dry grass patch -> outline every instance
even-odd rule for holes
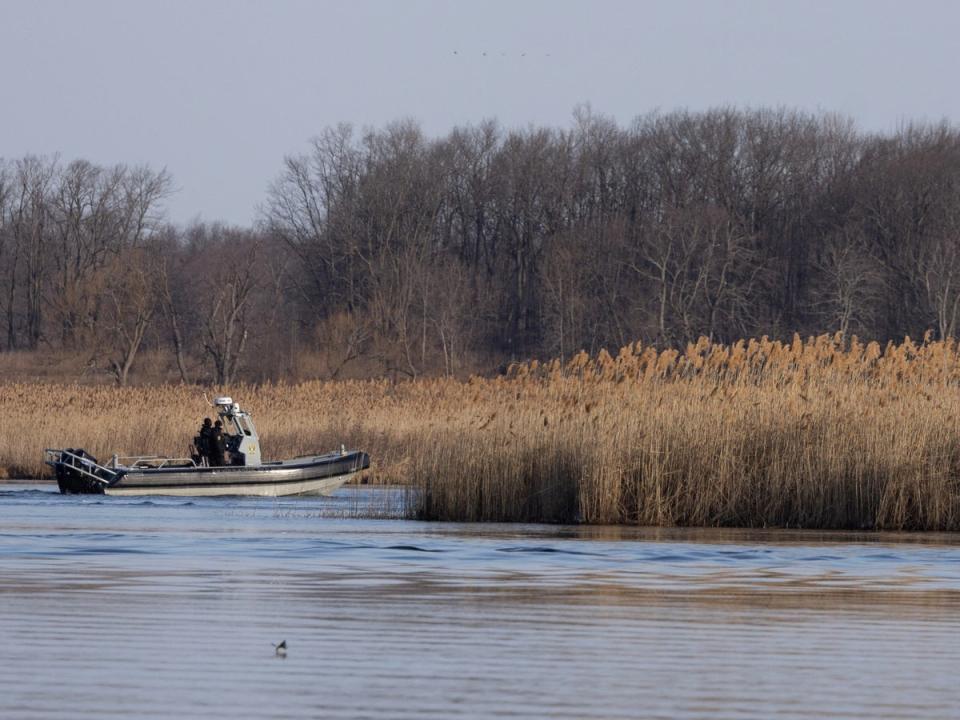
[[[956,408],[960,407],[960,353],[954,341],[880,346],[824,336],[785,344],[760,338],[724,346],[702,340],[681,352],[630,345],[617,354],[514,366],[506,377],[469,380],[431,379],[394,385],[383,381],[350,381],[232,387],[229,391],[255,415],[266,452],[275,458],[334,448],[342,442],[370,452],[375,480],[411,483],[418,491],[411,513],[427,519],[529,521],[762,527],[960,529],[960,458],[956,433]],[[0,465],[37,475],[42,447],[72,445],[102,456],[148,452],[183,454],[201,418],[209,411],[198,388],[178,386],[123,389],[42,384],[0,385]]]

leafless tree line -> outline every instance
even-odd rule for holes
[[[442,139],[426,139],[415,123],[403,122],[359,135],[346,125],[326,130],[303,156],[287,158],[283,174],[270,189],[263,227],[292,250],[302,271],[296,279],[320,323],[353,324],[355,336],[386,365],[408,373],[457,368],[518,357],[562,355],[640,340],[678,345],[702,335],[723,341],[748,336],[837,331],[885,340],[932,331],[941,338],[956,333],[960,303],[960,131],[949,125],[910,125],[891,135],[863,134],[847,119],[784,110],[681,112],[645,115],[626,128],[586,108],[577,108],[571,129],[504,130],[493,121],[455,130]]]
[[[143,167],[100,167],[82,160],[63,165],[58,158],[28,157],[0,164],[0,310],[7,351],[63,351],[83,357],[88,367],[111,374],[119,385],[126,384],[137,357],[144,347],[170,353],[183,382],[209,378],[225,385],[236,377],[249,340],[250,327],[274,324],[276,311],[262,294],[278,261],[260,256],[263,240],[255,231],[202,225],[181,230],[165,223],[159,208],[172,189],[170,175]],[[278,253],[282,265],[286,252]]]
[[[948,124],[906,125],[893,134],[864,134],[845,118],[784,110],[679,112],[644,115],[626,127],[583,106],[568,129],[507,130],[491,120],[430,139],[409,120],[361,133],[346,125],[326,129],[302,155],[286,158],[254,229],[203,225],[180,228],[163,223],[157,211],[171,187],[166,172],[28,157],[0,164],[0,317],[4,349],[60,349],[84,353],[124,384],[141,347],[163,353],[182,381],[285,378],[307,375],[459,373],[493,368],[512,359],[613,348],[635,340],[678,346],[701,335],[717,339],[836,332],[883,340],[932,331],[939,338],[956,334],[960,320],[960,130]]]

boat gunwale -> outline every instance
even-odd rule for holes
[[[326,455],[301,456],[305,458],[313,458],[314,462],[298,462],[301,458],[291,460],[269,461],[257,466],[233,465],[211,466],[167,466],[154,468],[134,467],[122,467],[117,469],[123,478],[132,475],[195,474],[202,474],[218,472],[275,472],[279,470],[304,470],[345,461],[356,461],[357,470],[369,468],[369,457],[364,451],[356,450],[343,454],[337,452]]]

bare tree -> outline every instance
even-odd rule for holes
[[[203,323],[203,348],[213,363],[216,383],[221,386],[233,383],[245,352],[250,334],[250,307],[255,294],[262,286],[258,239],[236,232],[225,232],[222,240],[206,249],[204,260],[213,268],[205,280]]]
[[[52,201],[53,219],[48,255],[52,268],[51,281],[46,301],[59,325],[62,345],[71,348],[82,342],[81,334],[96,332],[98,300],[96,276],[127,249],[141,245],[160,219],[158,204],[169,194],[170,180],[165,171],[155,172],[146,167],[132,168],[121,165],[103,168],[79,159],[57,171]]]
[[[165,317],[170,335],[170,339],[181,383],[190,384],[190,377],[187,368],[185,333],[185,306],[189,302],[187,286],[191,274],[185,254],[181,249],[176,228],[167,226],[155,240],[154,246],[157,254],[154,266],[156,274],[156,288],[159,307]]]
[[[13,245],[12,230],[11,226],[13,213],[12,200],[15,190],[13,172],[9,164],[0,157],[0,268],[4,267],[9,263],[15,265],[12,257]],[[7,317],[12,310],[13,298],[7,296],[0,284],[0,317]],[[0,283],[5,279],[0,276]],[[15,272],[15,268],[11,272],[12,276]]]
[[[8,348],[17,347],[17,336],[15,324],[15,303],[22,280],[24,304],[26,346],[35,350],[42,336],[43,292],[49,272],[47,257],[52,220],[51,197],[57,161],[28,156],[16,162],[15,171],[16,190],[10,225],[13,253],[9,268],[7,327]]]
[[[107,350],[110,369],[118,386],[126,386],[129,374],[160,301],[157,282],[157,255],[153,249],[133,247],[119,253],[107,268],[102,298],[105,306],[103,312],[104,319],[97,348]]]
[[[939,338],[955,337],[960,316],[960,203],[956,199],[944,207],[940,220],[931,230],[930,236],[924,239],[917,260],[918,270],[922,277],[927,299],[934,313]]]
[[[313,141],[310,155],[286,157],[282,175],[270,188],[263,218],[270,231],[288,245],[300,262],[300,266],[310,285],[309,296],[314,301],[321,298],[331,304],[352,300],[350,264],[356,240],[356,201],[363,165],[363,152],[355,143],[351,125],[342,124],[326,130]]]
[[[822,315],[824,328],[839,331],[845,338],[854,332],[861,332],[872,327],[877,305],[883,293],[884,279],[880,264],[870,253],[860,229],[847,227],[839,230],[829,240],[821,260],[817,263],[816,268],[823,280],[821,285],[815,288],[816,298],[812,304]]]

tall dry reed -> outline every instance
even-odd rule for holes
[[[702,340],[682,352],[631,345],[612,355],[513,366],[505,377],[469,380],[432,379],[394,385],[383,381],[314,383],[230,388],[235,397],[254,412],[266,451],[275,458],[336,447],[342,442],[371,452],[375,479],[410,483],[417,491],[411,513],[427,519],[840,528],[960,529],[960,445],[955,420],[960,403],[960,350],[954,341],[880,345],[824,336],[784,343],[761,339],[722,345]],[[207,408],[196,388],[170,387],[126,389],[49,385],[0,385],[0,464],[15,472],[37,475],[43,446],[79,446],[101,456],[152,451],[182,455]]]

